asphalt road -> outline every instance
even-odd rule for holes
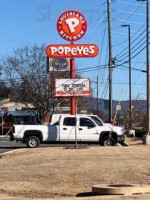
[[[15,141],[9,141],[9,137],[0,137],[0,154],[4,152],[7,152],[15,149],[26,148],[28,148],[25,146],[27,145],[19,142],[18,143]],[[56,143],[58,144],[52,143],[54,144],[41,144],[40,147],[66,147],[71,148],[75,146],[76,145],[72,144],[66,145],[66,143]],[[88,146],[87,144],[83,144],[82,147],[86,147]],[[99,145],[97,144],[92,144],[92,146],[95,145]]]
[[[12,141],[9,141],[9,137],[4,138],[6,137],[0,137],[0,154],[4,152],[10,151],[14,149],[23,148],[27,147],[26,146],[26,145],[21,143],[17,143],[14,141],[10,142]]]

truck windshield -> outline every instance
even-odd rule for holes
[[[98,126],[102,126],[103,124],[103,123],[98,117],[94,116],[90,116],[90,117]]]

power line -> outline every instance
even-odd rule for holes
[[[132,51],[132,54],[137,51],[141,47],[145,44],[146,41],[144,41],[141,45],[140,44],[143,40],[146,40],[145,36],[144,38],[143,38],[138,42],[139,43],[134,45],[134,46],[130,49],[133,50],[134,48],[137,48],[134,51]],[[122,59],[125,60],[125,58],[127,58],[128,56],[127,54],[129,53],[127,52],[123,54],[122,56],[118,57],[117,60],[120,61],[120,58],[122,58],[121,61],[122,61]],[[140,46],[138,46],[139,44]],[[138,47],[137,46],[138,46]],[[126,55],[126,56],[125,56]],[[123,56],[124,56],[124,57]],[[116,57],[115,57],[116,58]],[[123,57],[123,58],[122,57]]]
[[[74,70],[77,72],[81,72],[83,73],[96,70],[108,69],[108,65],[100,65],[102,66],[89,67],[84,69],[80,69]],[[20,81],[23,81],[24,79],[22,78],[18,78],[12,79],[12,78],[10,79],[4,79],[0,82],[18,81],[16,80]],[[116,64],[114,68],[113,66],[113,70],[115,68],[116,70],[116,67],[128,68],[127,66],[123,66],[123,62],[122,64],[117,65]],[[42,75],[44,76],[38,76],[33,78],[38,79],[39,79],[39,77],[43,78],[48,76],[46,75]],[[140,71],[142,72],[143,70],[135,68],[132,67],[131,69],[133,70]],[[30,75],[25,75],[25,76],[24,78],[30,77]],[[58,74],[61,72],[54,72]],[[144,46],[143,50],[145,48]],[[138,51],[137,55],[139,53]]]
[[[133,21],[126,20],[122,19],[112,18],[114,20],[126,22],[138,24],[143,25],[143,23],[141,23]]]
[[[127,82],[112,82],[112,84],[121,85],[129,85],[129,83]],[[131,85],[146,85],[146,83],[134,83]],[[100,84],[104,84],[109,82],[104,81],[106,82],[97,82]],[[91,82],[96,83],[95,81],[91,81]]]
[[[138,31],[137,31],[130,37],[133,38],[133,36],[134,36],[138,33],[140,32],[139,31],[145,26],[144,24],[141,28],[140,26],[140,30],[139,28]],[[119,46],[128,41],[128,39],[125,40],[125,41],[116,45],[113,45],[113,47]],[[124,49],[117,55],[117,56],[121,54],[124,50],[128,49],[128,47]],[[131,42],[131,44],[140,37],[138,36],[136,39]],[[146,30],[145,28],[144,33]],[[142,34],[142,32],[140,33],[141,34]],[[120,26],[119,25],[119,27],[120,27]]]
[[[136,4],[127,2],[119,1],[115,1],[115,3],[118,3],[125,4],[138,6],[140,4]],[[141,5],[144,7],[145,7],[145,5]]]
[[[133,12],[126,11],[120,10],[115,10],[115,9],[113,10],[121,13],[124,13],[133,14]],[[135,15],[143,16],[147,16],[144,14],[134,12]]]
[[[128,54],[128,50],[127,53],[125,50],[129,48],[127,46],[125,49],[120,52],[120,53],[115,56],[115,58],[119,59],[120,58],[127,54]],[[140,36],[144,33],[145,33],[145,29],[135,40],[131,42],[131,46],[137,39],[139,39]],[[132,51],[135,46],[136,47],[139,43],[139,42],[135,44],[134,47],[132,47],[131,49]],[[144,40],[145,38],[144,36],[140,41],[140,42]],[[125,53],[123,54],[122,53],[125,51]],[[122,54],[121,56],[118,55]],[[142,43],[141,47],[143,45]],[[139,48],[138,46],[137,50]],[[135,49],[135,51],[136,51],[136,50]],[[132,53],[133,53],[134,52],[132,52]],[[118,56],[119,56],[119,57],[118,58]],[[127,57],[127,56],[126,55],[126,57]],[[123,59],[124,59],[124,58],[123,57]]]
[[[132,12],[130,16],[125,19],[124,23],[128,22],[126,21],[128,20],[133,16],[138,9],[142,6],[143,2],[142,3],[137,5],[139,6]],[[119,28],[121,26],[119,26],[115,28],[115,30]],[[128,9],[127,8],[127,10],[128,10]],[[120,13],[120,15],[121,15],[121,14]],[[117,18],[118,18],[118,17],[117,16]]]
[[[144,47],[138,52],[133,56],[130,58],[132,59],[142,52],[146,47],[147,46]],[[137,50],[137,49],[136,48],[136,50]]]

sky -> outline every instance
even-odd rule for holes
[[[83,44],[96,44],[99,48],[99,53],[97,57],[93,58],[80,58],[76,59],[76,66],[83,78],[90,78],[94,96],[96,96],[96,84],[95,82],[98,75],[99,79],[99,98],[103,98],[108,99],[108,68],[101,65],[108,65],[108,39],[107,16],[107,0],[101,0],[54,0],[0,0],[0,57],[12,55],[14,50],[26,46],[30,46],[36,44],[40,45],[43,44],[47,46],[51,44],[70,44],[61,38],[57,32],[56,25],[58,17],[64,12],[68,10],[76,10],[82,13],[86,18],[88,27],[85,36],[76,42],[74,43]],[[121,65],[123,63],[128,60],[128,33],[127,28],[120,26],[124,24],[129,24],[131,27],[131,43],[132,63],[132,99],[146,99],[146,73],[141,72],[141,69],[146,71],[146,65],[145,50],[139,53],[141,49],[145,46],[145,2],[138,2],[135,0],[111,0],[111,13],[112,35],[112,54],[115,59],[115,64],[117,65],[113,70],[113,100],[129,100],[129,88],[128,81],[129,74],[128,67],[128,63]],[[85,68],[90,68],[87,72]]]

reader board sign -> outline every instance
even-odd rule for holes
[[[78,58],[89,57],[93,57],[97,56],[97,55],[99,51],[98,47],[94,44],[71,44],[65,45],[57,44],[53,44],[48,46],[47,45],[46,52],[47,56],[53,58],[61,58],[59,57],[66,58],[73,58],[71,57]]]
[[[62,97],[79,96],[87,96],[91,94],[90,91],[90,80],[88,79],[55,79],[55,96],[58,97]]]

